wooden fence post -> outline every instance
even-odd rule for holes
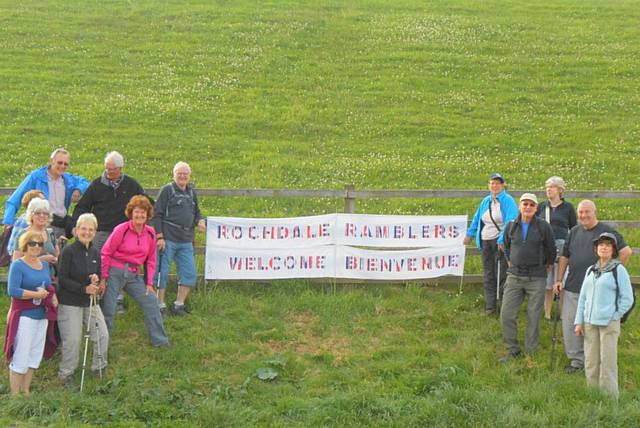
[[[353,185],[349,185],[345,187],[346,193],[344,207],[344,213],[355,213],[355,205],[356,199],[350,195],[350,192],[355,190],[355,186]]]

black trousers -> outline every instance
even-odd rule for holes
[[[491,240],[482,240],[482,250],[483,276],[485,303],[485,309],[499,312],[500,308],[497,306],[498,288],[497,284],[498,264],[500,265],[500,274],[499,287],[500,297],[502,297],[504,284],[506,278],[507,262],[504,253],[498,249],[497,239]]]

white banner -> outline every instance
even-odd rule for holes
[[[467,216],[401,216],[350,214],[338,214],[336,225],[336,243],[344,245],[391,248],[406,247],[450,247],[456,245],[462,245],[467,226]]]
[[[319,278],[335,276],[335,246],[320,246],[308,248],[276,249],[245,249],[223,248],[211,248],[208,245],[206,255],[205,279],[274,279],[297,278]]]
[[[336,250],[336,277],[341,278],[381,280],[400,280],[430,278],[446,275],[462,276],[464,268],[465,249],[463,245],[452,247],[429,249],[391,251],[368,250],[345,246],[338,246]]]
[[[335,242],[334,236],[336,217],[334,213],[329,215],[289,218],[247,218],[225,217],[207,217],[207,247],[242,248],[305,248],[331,244]]]
[[[465,250],[462,242],[466,231],[467,216],[397,216],[342,214],[330,214],[319,216],[269,219],[259,218],[208,217],[205,268],[205,279],[235,279],[239,280],[301,278],[339,278],[385,280],[400,280],[430,278],[446,275],[463,275]],[[400,248],[396,251],[358,249],[352,246],[391,248]],[[432,247],[425,249],[411,249],[417,247]]]

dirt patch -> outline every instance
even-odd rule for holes
[[[301,312],[291,313],[286,316],[287,324],[287,336],[291,338],[287,340],[269,340],[262,343],[264,347],[268,348],[270,352],[274,353],[293,352],[297,354],[317,356],[328,355],[332,356],[332,363],[334,366],[339,365],[352,355],[351,347],[352,345],[351,340],[347,337],[341,336],[333,332],[322,332],[319,326],[320,318],[315,314],[309,311]]]

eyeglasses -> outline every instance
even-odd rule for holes
[[[69,166],[69,163],[68,162],[60,161],[56,161],[56,164],[62,166]]]
[[[536,205],[535,203],[531,202],[522,202],[522,205],[526,207],[535,207]]]
[[[49,212],[43,211],[37,211],[39,212],[35,212],[34,215],[42,215],[49,216]]]
[[[32,240],[27,242],[27,246],[32,247],[44,247],[44,242],[38,241],[34,241]]]

